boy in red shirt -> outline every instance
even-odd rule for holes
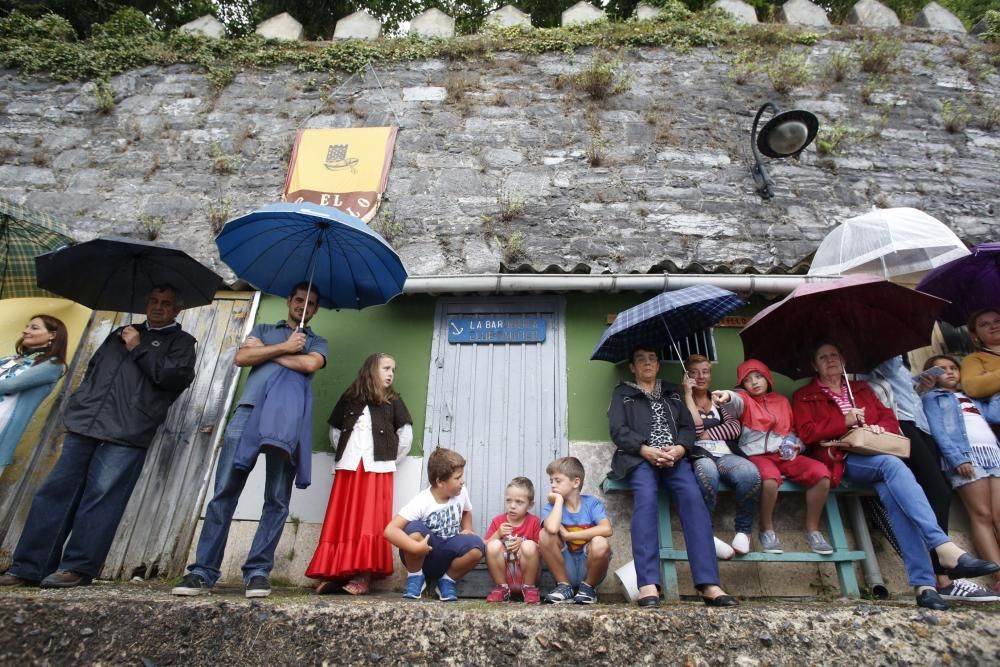
[[[514,477],[506,487],[505,498],[506,511],[493,519],[486,533],[486,563],[495,586],[485,600],[489,603],[509,602],[511,591],[520,592],[527,604],[537,604],[541,601],[537,583],[540,572],[540,558],[538,547],[541,525],[539,518],[529,513],[534,503],[534,488],[531,480],[525,477]]]

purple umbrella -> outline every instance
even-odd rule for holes
[[[918,290],[949,300],[952,303],[941,312],[941,319],[957,326],[963,325],[972,313],[983,308],[1000,308],[1000,242],[992,242],[979,245],[972,249],[970,255],[956,259],[935,269],[926,275],[917,286]]]

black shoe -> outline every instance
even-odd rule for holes
[[[947,610],[949,607],[936,590],[930,589],[925,589],[918,594],[916,600],[918,607],[941,611]]]
[[[957,565],[953,568],[946,568],[944,573],[952,579],[967,578],[975,578],[996,572],[1000,569],[1000,565],[991,561],[983,560],[976,558],[969,553],[964,553],[959,557]]]
[[[90,585],[92,581],[92,577],[84,574],[66,570],[58,570],[44,578],[39,585],[42,588],[69,588]]]
[[[702,598],[705,604],[712,607],[730,607],[739,605],[737,598],[731,595],[723,594],[712,598],[704,597]]]
[[[643,608],[653,608],[658,607],[660,603],[660,599],[659,595],[651,595],[639,598],[637,602],[638,607]]]
[[[31,586],[37,585],[39,582],[29,580],[10,574],[0,575],[0,588],[9,588]]]
[[[190,596],[211,595],[211,589],[202,576],[194,573],[188,573],[178,585],[171,589],[171,594],[181,596]]]
[[[271,586],[268,577],[261,575],[255,575],[250,578],[245,587],[245,597],[249,598],[268,597],[271,592]]]

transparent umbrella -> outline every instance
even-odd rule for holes
[[[897,208],[877,209],[845,221],[828,234],[817,249],[809,271],[810,275],[841,275],[857,273],[875,274],[887,278],[928,271],[970,253],[963,242],[944,224],[935,218],[917,209],[901,207]]]

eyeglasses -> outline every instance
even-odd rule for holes
[[[711,377],[711,369],[706,369],[704,370],[693,370],[687,371],[687,376],[693,379],[700,377]]]

